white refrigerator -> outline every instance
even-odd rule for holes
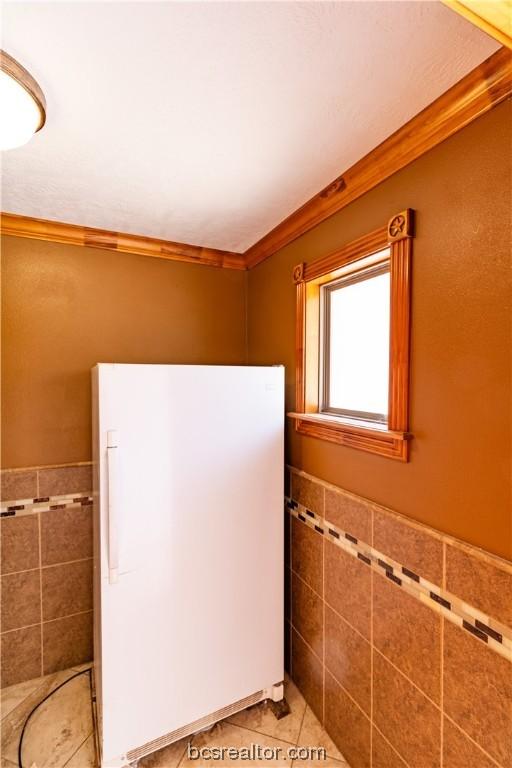
[[[278,702],[283,696],[283,477],[284,367],[99,364],[93,369],[94,539],[95,678],[101,767],[115,768],[135,762],[141,757],[268,697]]]

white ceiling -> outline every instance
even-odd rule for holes
[[[26,146],[3,154],[2,207],[5,211],[243,252],[279,222],[500,47],[496,42],[438,2],[3,2],[2,48],[21,61],[38,80],[47,97],[47,126]]]

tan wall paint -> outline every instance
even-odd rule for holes
[[[90,369],[96,362],[241,364],[246,360],[245,273],[180,263],[86,248],[5,237],[2,243],[2,466],[7,468],[91,460],[90,419]]]
[[[413,267],[411,427],[413,434],[410,463],[405,464],[310,438],[300,438],[288,424],[288,458],[296,467],[503,556],[512,556],[511,501],[511,320],[510,235],[511,188],[510,105],[504,103],[254,269],[249,274],[249,361],[254,364],[285,363],[287,374],[287,408],[294,406],[295,290],[290,277],[293,265],[321,256],[386,223],[391,215],[410,206],[417,211],[417,236],[414,243]]]

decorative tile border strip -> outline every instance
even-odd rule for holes
[[[9,501],[3,502],[0,508],[0,518],[8,517],[29,515],[34,513],[69,508],[77,506],[90,506],[93,502],[92,493],[79,493]]]
[[[285,497],[285,506],[293,516],[304,524],[371,568],[420,601],[425,605],[443,616],[454,624],[467,631],[505,658],[512,661],[512,630],[504,625],[419,575],[338,527],[305,507],[293,499]]]

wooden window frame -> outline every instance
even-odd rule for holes
[[[294,421],[298,433],[406,462],[409,454],[408,448],[411,435],[408,430],[409,388],[411,265],[413,230],[413,210],[407,209],[392,217],[387,225],[356,240],[333,253],[312,262],[299,264],[294,268],[293,277],[296,287],[296,408],[289,415]],[[382,426],[375,422],[367,424],[320,412],[320,287],[350,272],[350,265],[366,259],[368,264],[389,261],[390,277],[390,349],[388,422]],[[381,255],[388,248],[389,254]]]

